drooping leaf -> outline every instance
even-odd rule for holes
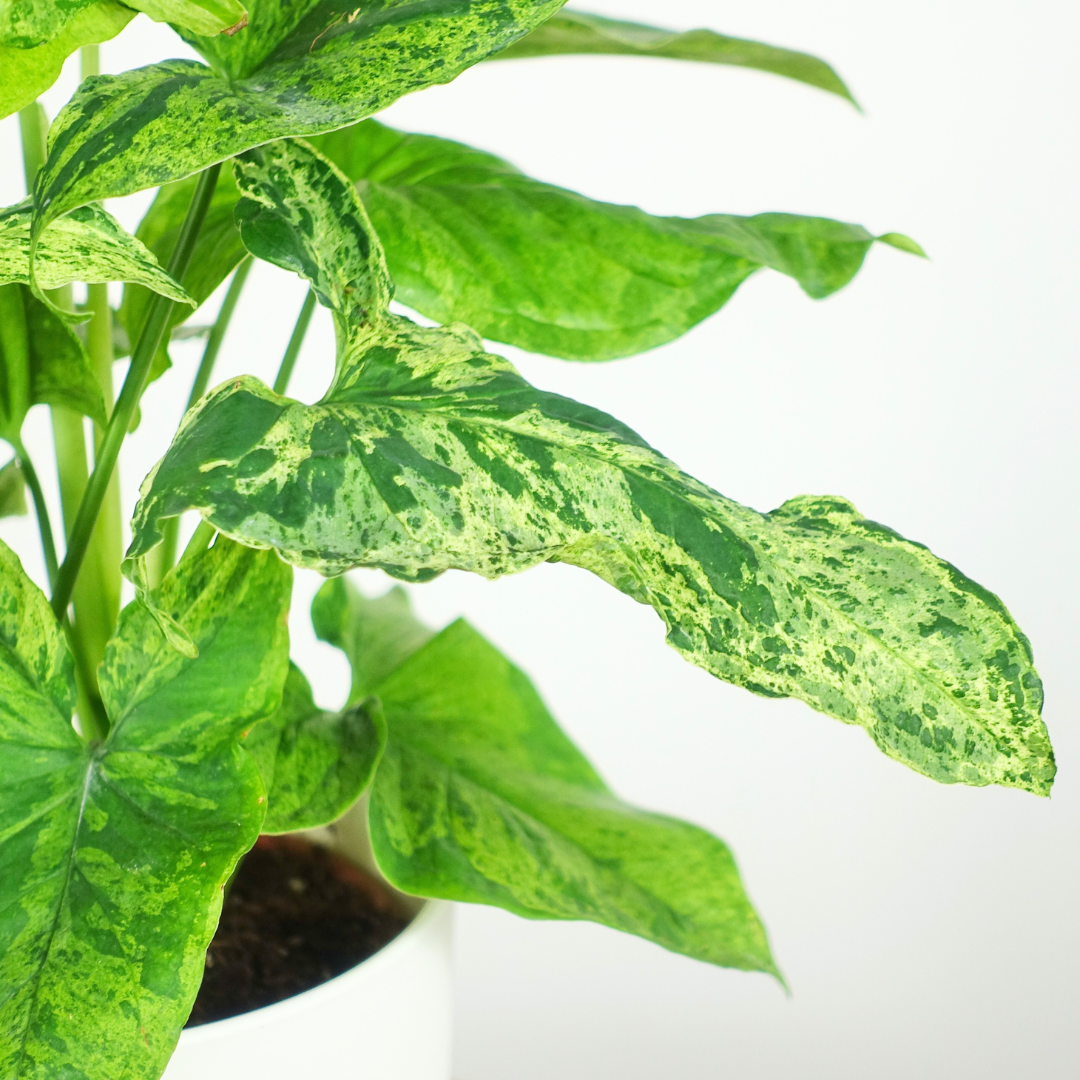
[[[82,342],[71,328],[23,285],[11,283],[0,287],[0,436],[16,444],[27,410],[34,404],[60,405],[87,416],[103,426],[107,419],[99,380]]]
[[[379,686],[391,739],[376,775],[369,811],[372,845],[380,869],[395,886],[410,893],[495,905],[529,918],[590,920],[640,936],[672,950],[719,965],[776,974],[763,927],[745,894],[731,853],[721,841],[696,826],[638,809],[619,800],[555,723],[526,676],[460,619],[420,650]]]
[[[17,460],[13,459],[0,469],[0,518],[12,516],[24,516],[27,512],[27,505],[25,491],[25,481]]]
[[[378,243],[351,188],[332,166],[299,143],[280,142],[249,153],[239,167],[241,233],[253,254],[300,271],[334,312],[339,331],[337,374],[328,395],[312,407],[278,396],[253,377],[229,381],[188,414],[167,454],[148,477],[135,516],[126,571],[138,580],[142,558],[159,541],[161,520],[194,507],[228,536],[276,548],[289,562],[335,574],[353,566],[379,567],[404,580],[425,581],[452,567],[493,578],[553,560],[586,568],[661,615],[674,648],[715,675],[763,694],[796,697],[843,721],[863,725],[884,752],[941,781],[996,783],[1047,793],[1054,774],[1052,750],[1040,714],[1042,694],[1028,643],[998,599],[922,547],[864,518],[844,499],[802,497],[766,515],[735,503],[685,474],[618,421],[599,411],[529,385],[507,361],[486,352],[466,327],[423,328],[385,312],[389,288]]]
[[[98,675],[112,726],[103,745],[86,745],[69,722],[76,697],[71,658],[46,600],[26,578],[13,554],[0,545],[0,635],[5,647],[0,653],[0,929],[0,1076],[36,1080],[78,1075],[83,1080],[156,1080],[173,1050],[202,976],[205,949],[216,926],[224,884],[237,860],[257,837],[266,802],[258,770],[238,743],[242,732],[277,708],[286,671],[290,573],[274,555],[220,542],[207,552],[181,565],[163,584],[158,600],[184,622],[202,649],[197,660],[183,658],[169,647],[149,612],[136,601],[125,609]]]
[[[744,39],[729,37],[707,29],[679,32],[565,9],[490,59],[514,59],[573,54],[599,54],[653,57],[744,67],[772,73],[822,89],[856,103],[848,88],[829,64],[811,55]]]
[[[230,169],[222,169],[191,259],[182,281],[182,286],[197,306],[201,306],[247,254],[233,221],[233,212],[239,195]],[[162,265],[166,265],[173,250],[199,177],[193,176],[162,187],[141,221],[135,235]],[[137,340],[153,294],[145,286],[133,284],[125,286],[119,318],[131,341]],[[168,351],[169,335],[164,335],[149,378],[155,379],[172,365]],[[193,314],[190,308],[174,306],[170,314],[169,329],[177,327]]]
[[[66,58],[84,45],[100,43],[116,36],[136,14],[130,8],[110,0],[100,0],[76,12],[54,38],[33,48],[22,48],[0,44],[0,119],[14,113],[33,101],[53,84],[59,76]],[[59,5],[49,4],[55,10]]]
[[[244,5],[237,0],[126,0],[129,6],[143,12],[156,21],[174,24],[196,34],[211,35],[236,33],[246,25],[247,13]]]
[[[386,742],[386,726],[379,702],[373,698],[335,713],[317,708],[307,678],[291,663],[280,708],[275,716],[257,725],[247,737],[243,746],[253,756],[265,783],[268,807],[261,832],[276,834],[321,827],[340,818],[368,788]]]
[[[353,675],[349,703],[355,703],[374,693],[377,686],[394,670],[433,636],[433,632],[413,616],[407,594],[398,586],[374,600],[365,597],[342,576],[326,581],[312,602],[311,617],[316,636],[345,652]]]
[[[773,213],[744,217],[716,214],[690,219],[652,216],[634,207],[603,203],[527,177],[501,159],[446,139],[402,133],[371,120],[312,139],[312,144],[354,180],[384,247],[399,299],[435,321],[466,321],[485,337],[549,355],[578,360],[603,360],[635,354],[676,338],[724,305],[747,276],[766,266],[793,277],[812,298],[824,298],[850,282],[876,238],[860,226],[822,218]]]
[[[38,238],[35,262],[36,281],[41,288],[50,289],[76,281],[91,283],[118,281],[137,282],[176,301],[193,304],[191,298],[161,267],[153,256],[137,239],[126,232],[112,216],[98,206],[85,206],[57,220]],[[14,282],[29,284],[31,209],[30,199],[0,210],[0,285]]]
[[[59,114],[50,131],[49,158],[37,178],[35,236],[51,220],[78,206],[174,181],[271,139],[330,130],[362,119],[407,93],[447,81],[535,27],[562,6],[563,0],[446,0],[414,2],[395,0],[362,11],[334,0],[324,0],[277,47],[271,59],[248,78],[226,81],[201,64],[177,59],[85,83]]]

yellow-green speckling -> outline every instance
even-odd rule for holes
[[[1041,717],[1042,691],[1027,641],[998,599],[919,545],[863,518],[843,499],[802,497],[767,515],[737,504],[687,475],[614,418],[578,403],[534,388],[465,327],[423,328],[385,311],[382,253],[351,187],[308,147],[282,142],[248,157],[238,173],[245,201],[237,212],[246,244],[260,256],[301,271],[333,306],[339,332],[337,373],[329,394],[313,407],[278,396],[249,376],[226,382],[188,414],[169,452],[146,480],[135,516],[128,571],[137,577],[139,560],[158,542],[160,521],[193,506],[221,530],[247,544],[273,547],[292,563],[334,574],[355,566],[379,567],[404,580],[423,581],[454,567],[493,578],[554,559],[584,567],[659,613],[675,649],[713,674],[762,694],[796,697],[843,721],[862,725],[885,752],[939,781],[1010,785],[1046,794],[1054,775],[1053,755]],[[336,244],[310,242],[335,216],[342,223]]]
[[[216,926],[224,883],[240,855],[255,841],[265,808],[265,793],[256,768],[239,744],[243,732],[278,708],[287,662],[286,617],[292,576],[276,557],[220,541],[211,550],[186,562],[164,582],[156,600],[184,623],[200,647],[198,659],[183,658],[167,644],[150,613],[138,602],[126,607],[100,670],[100,685],[112,726],[104,743],[86,745],[70,724],[75,695],[71,658],[46,600],[26,578],[12,553],[0,544],[0,791],[0,1076],[7,1080],[52,1080],[60,1076],[91,1080],[157,1080],[172,1052],[202,977],[205,950]]]

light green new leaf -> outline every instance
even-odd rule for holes
[[[377,686],[406,659],[433,637],[433,633],[413,616],[407,594],[398,585],[376,599],[366,598],[342,576],[326,581],[315,597],[310,611],[316,636],[342,650],[348,658],[352,674],[349,702],[354,703],[374,693]]]
[[[250,152],[239,167],[241,232],[253,254],[301,271],[334,312],[339,331],[338,371],[324,400],[311,407],[277,395],[249,376],[225,383],[188,413],[169,452],[146,480],[135,516],[126,572],[138,579],[141,558],[159,541],[161,520],[195,507],[220,530],[246,543],[275,547],[288,561],[333,574],[354,566],[377,566],[404,580],[424,581],[454,567],[493,578],[548,561],[565,561],[591,571],[660,614],[674,648],[715,675],[761,693],[797,697],[834,717],[864,726],[884,752],[939,780],[1003,784],[1046,793],[1055,772],[1041,711],[1042,693],[1028,644],[999,600],[921,546],[863,518],[843,499],[803,497],[765,515],[739,505],[688,476],[611,416],[527,384],[508,362],[486,352],[467,327],[423,328],[385,312],[389,287],[375,235],[345,178],[301,144],[281,142]]]
[[[34,404],[60,405],[87,416],[103,426],[106,421],[104,402],[98,377],[81,341],[69,326],[23,285],[12,283],[0,287],[0,436],[16,445],[27,410]]]
[[[33,48],[22,48],[0,44],[0,119],[16,112],[32,102],[52,85],[59,76],[66,58],[84,45],[100,43],[116,36],[136,14],[130,8],[110,0],[102,0],[77,12],[52,39]]]
[[[86,745],[70,725],[75,693],[71,658],[46,600],[24,576],[13,554],[0,546],[0,687],[0,1077],[45,1080],[68,1075],[85,1080],[157,1080],[174,1048],[202,977],[205,949],[216,926],[223,886],[238,858],[256,839],[266,805],[257,768],[240,747],[241,733],[278,708],[287,662],[286,616],[292,576],[276,557],[221,541],[207,552],[181,565],[163,584],[157,600],[185,624],[201,648],[197,660],[182,657],[169,647],[149,612],[138,601],[126,607],[98,673],[112,727],[104,744]]]
[[[27,512],[27,506],[25,492],[25,481],[17,460],[13,459],[0,469],[0,518],[12,516],[24,516]]]
[[[617,799],[555,723],[526,676],[460,619],[421,649],[380,685],[391,740],[377,772],[369,810],[372,845],[380,869],[395,886],[410,893],[495,905],[529,918],[590,920],[640,936],[672,950],[719,965],[776,974],[763,927],[745,894],[731,853],[721,841],[693,825],[637,809]]]
[[[201,306],[247,254],[233,221],[233,213],[239,195],[230,169],[224,169],[220,175],[191,259],[181,284],[197,306]],[[176,242],[198,179],[193,176],[161,188],[136,230],[136,236],[162,265],[167,264]],[[125,286],[118,322],[126,329],[129,341],[137,340],[152,297],[151,291],[142,285]],[[165,334],[150,373],[151,380],[156,378],[172,365],[167,348],[170,334]],[[188,307],[174,306],[170,314],[169,329],[175,329],[193,314]]]
[[[367,11],[329,0],[318,5],[276,49],[272,59],[249,77],[229,82],[199,63],[175,60],[84,83],[57,117],[50,131],[48,160],[37,176],[35,237],[48,222],[77,206],[174,181],[271,139],[330,130],[362,119],[407,93],[451,80],[463,71],[532,29],[561,7],[563,0],[443,0],[436,2],[389,2]]]
[[[112,216],[98,206],[85,206],[53,222],[38,239],[35,260],[35,275],[39,288],[50,289],[76,281],[95,283],[118,281],[136,282],[176,301],[193,305],[191,298],[161,267],[144,245],[124,230]],[[31,208],[30,199],[0,210],[0,285],[15,282],[30,284]]]
[[[126,0],[129,6],[143,12],[155,21],[176,24],[177,28],[182,28],[196,34],[211,35],[236,33],[246,25],[247,13],[244,5],[237,0]]]
[[[615,20],[583,12],[564,10],[490,59],[513,59],[572,54],[605,54],[655,57],[745,67],[772,73],[828,91],[856,103],[849,90],[830,65],[810,55],[749,40],[730,37],[703,28],[680,33],[640,24]]]
[[[28,49],[53,39],[80,13],[94,4],[95,0],[0,0],[0,45]]]
[[[340,818],[368,788],[386,742],[386,726],[379,702],[373,698],[335,713],[317,708],[307,678],[291,663],[280,708],[275,716],[257,725],[244,742],[245,749],[253,756],[266,786],[268,807],[261,831],[272,835],[323,826]]]
[[[576,360],[604,360],[638,353],[676,338],[723,306],[748,276],[765,266],[793,277],[812,298],[824,298],[850,282],[876,238],[862,227],[821,218],[772,213],[743,217],[715,214],[692,219],[652,216],[634,207],[603,203],[530,178],[497,157],[445,139],[403,133],[371,120],[311,140],[355,182],[384,247],[399,299],[437,322],[465,321],[485,337],[549,355]]]

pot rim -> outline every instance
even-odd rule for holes
[[[378,978],[384,968],[396,962],[401,955],[418,947],[427,929],[450,905],[445,901],[425,900],[415,916],[399,934],[374,954],[347,971],[308,990],[275,1003],[229,1018],[183,1029],[179,1045],[192,1046],[274,1024],[285,1023],[296,1013],[318,1008],[330,999],[349,993],[358,982]]]

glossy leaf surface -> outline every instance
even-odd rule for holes
[[[603,360],[635,354],[674,339],[722,307],[748,276],[765,266],[795,278],[810,297],[824,298],[850,282],[876,238],[862,227],[822,218],[765,213],[750,217],[715,214],[692,219],[652,216],[634,207],[604,203],[528,177],[495,156],[440,138],[402,133],[370,120],[311,140],[355,182],[384,247],[399,299],[435,321],[465,321],[483,336],[545,354],[576,360]]]
[[[136,14],[129,7],[107,0],[102,0],[78,11],[51,40],[34,48],[20,48],[0,44],[0,119],[16,112],[32,102],[59,78],[65,59],[84,45],[100,43],[116,36]]]
[[[642,56],[746,67],[772,73],[828,91],[855,103],[849,90],[830,65],[810,55],[749,40],[730,37],[703,28],[680,33],[651,26],[607,18],[583,12],[564,10],[491,59],[515,59],[568,54],[600,54]]]
[[[455,78],[459,73],[535,27],[562,6],[562,0],[450,0],[434,3],[384,2],[363,11],[331,0],[319,5],[276,49],[273,58],[249,78],[228,82],[203,65],[177,59],[85,83],[57,117],[50,132],[49,157],[36,182],[37,230],[76,206],[174,181],[271,139],[330,130],[360,120],[407,93]]]
[[[721,841],[693,825],[637,809],[617,799],[555,723],[526,676],[460,619],[414,655],[378,687],[388,718],[390,742],[376,776],[369,811],[373,849],[382,872],[402,891],[497,906],[529,918],[590,920],[646,938],[669,949],[724,966],[775,973],[764,930],[746,896],[730,851]]]
[[[452,567],[494,578],[550,560],[586,568],[661,615],[676,650],[715,675],[762,694],[797,697],[840,720],[864,726],[884,752],[939,780],[1003,784],[1046,793],[1055,770],[1041,715],[1042,692],[1028,644],[999,600],[925,549],[864,518],[844,499],[801,497],[766,515],[737,504],[685,474],[618,421],[599,411],[533,387],[464,326],[424,329],[386,312],[389,284],[374,234],[345,179],[301,144],[278,143],[248,154],[240,169],[242,235],[253,254],[301,272],[336,316],[339,332],[338,372],[329,394],[313,407],[280,397],[250,376],[231,380],[190,411],[168,453],[148,479],[135,515],[127,571],[138,579],[140,560],[158,541],[160,521],[195,506],[221,531],[244,542],[275,547],[292,563],[335,574],[353,566],[375,566],[403,579],[423,582]]]
[[[337,713],[317,708],[307,678],[291,663],[280,708],[274,717],[256,726],[243,745],[256,761],[267,791],[267,813],[260,831],[273,834],[316,828],[335,821],[353,805],[369,785],[386,742],[385,721],[378,701],[373,698]]]
[[[219,541],[211,550],[181,565],[164,583],[157,600],[185,624],[201,648],[198,659],[183,658],[169,647],[148,610],[134,602],[123,611],[98,676],[112,726],[104,744],[86,746],[69,723],[75,698],[71,659],[47,603],[6,548],[0,549],[0,634],[5,646],[0,663],[0,766],[4,795],[0,808],[0,1076],[36,1080],[70,1075],[91,1080],[157,1080],[175,1045],[202,977],[204,954],[220,911],[222,888],[238,858],[256,839],[266,806],[257,768],[238,744],[243,731],[278,708],[287,660],[286,616],[292,575],[274,555]]]
[[[91,283],[118,281],[138,282],[158,293],[183,303],[193,303],[187,294],[165,271],[142,243],[125,231],[111,215],[98,206],[86,206],[54,222],[38,239],[35,260],[36,283],[45,290],[76,281]],[[0,211],[0,285],[12,282],[29,284],[31,212],[29,199]]]

